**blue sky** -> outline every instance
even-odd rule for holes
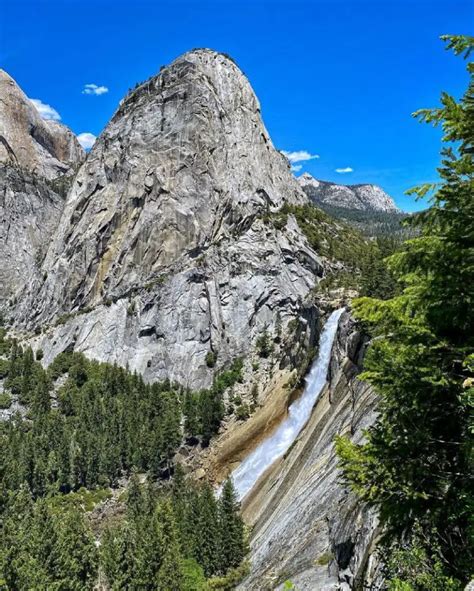
[[[437,105],[441,89],[460,96],[467,82],[463,61],[446,52],[438,37],[445,33],[470,33],[474,19],[473,0],[179,0],[171,1],[43,0],[0,0],[0,66],[11,74],[29,96],[53,107],[75,132],[99,135],[127,90],[188,49],[204,46],[229,53],[246,73],[261,102],[264,121],[277,148],[289,151],[304,151],[320,157],[297,163],[317,178],[345,183],[373,182],[382,186],[406,210],[422,207],[402,193],[416,183],[437,180],[435,169],[439,162],[439,132],[416,122],[410,115],[417,108]],[[84,93],[86,83],[95,85],[88,93]],[[335,170],[349,168],[354,171],[339,173]]]

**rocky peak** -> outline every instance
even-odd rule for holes
[[[320,260],[310,248],[294,221],[279,231],[264,220],[285,203],[304,203],[308,200],[291,173],[286,158],[275,149],[261,120],[259,103],[245,76],[227,56],[208,50],[196,50],[185,54],[126,96],[75,177],[60,222],[37,280],[33,282],[17,316],[22,327],[50,326],[41,344],[46,360],[70,345],[96,358],[130,365],[150,379],[170,378],[197,387],[210,383],[213,371],[206,366],[206,353],[218,351],[218,366],[246,352],[263,329],[273,327],[278,313],[285,323],[297,316],[323,268]]]
[[[37,109],[9,74],[0,69],[0,162],[16,166],[46,178],[51,179],[67,172],[73,166],[81,162],[85,155],[83,150],[74,134],[65,126],[60,123],[43,119]]]
[[[320,186],[320,181],[316,180],[313,176],[306,172],[300,176],[298,177],[298,181],[303,189],[307,187],[312,187],[316,189]]]
[[[309,173],[305,173],[297,178],[300,185],[311,200],[317,205],[324,205],[348,209],[354,209],[362,211],[368,211],[394,213],[400,213],[392,198],[377,185],[369,184],[341,185],[325,181],[316,180]]]

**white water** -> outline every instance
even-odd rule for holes
[[[300,398],[293,402],[288,409],[288,416],[271,435],[256,448],[239,466],[232,474],[233,483],[239,500],[243,499],[250,491],[260,476],[280,457],[287,451],[309,419],[315,404],[326,383],[332,347],[338,325],[339,320],[344,308],[333,312],[327,321],[320,336],[318,357],[313,364],[307,377],[304,391]]]

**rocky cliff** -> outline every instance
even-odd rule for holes
[[[0,69],[0,161],[23,169],[49,179],[54,178],[69,171],[71,167],[80,163],[84,158],[84,152],[75,135],[64,125],[56,121],[44,120],[36,108],[12,78],[5,71]]]
[[[316,205],[323,206],[327,206],[371,212],[400,213],[392,198],[376,185],[370,184],[343,185],[314,179],[309,173],[304,173],[297,179],[300,185],[308,196]]]
[[[37,344],[44,350],[46,362],[70,346],[96,359],[114,361],[140,371],[149,380],[169,378],[194,387],[209,385],[214,370],[206,365],[206,355],[211,351],[217,358],[217,368],[238,356],[247,356],[264,330],[275,333],[277,318],[283,329],[305,312],[308,296],[324,272],[325,262],[311,248],[292,217],[278,230],[268,219],[285,203],[296,205],[308,200],[292,175],[285,157],[275,150],[261,120],[259,104],[245,76],[228,57],[208,50],[195,50],[180,57],[158,75],[137,87],[125,98],[77,174],[58,227],[43,264],[41,276],[31,283],[18,313],[17,329],[43,328],[45,332]]]
[[[18,300],[22,297],[23,288],[33,280],[44,257],[52,234],[58,223],[64,202],[61,196],[45,181],[26,171],[0,163],[0,309],[7,318],[13,313]]]
[[[59,122],[43,120],[33,104],[10,76],[0,69],[0,312],[8,319],[15,315],[16,305],[23,298],[25,285],[29,285],[37,279],[38,270],[44,258],[53,233],[59,221],[64,204],[64,194],[74,168],[83,161],[85,154],[73,133]]]
[[[376,513],[361,505],[353,495],[347,492],[341,481],[334,446],[334,437],[339,434],[349,435],[355,441],[362,440],[362,432],[375,418],[376,398],[371,388],[357,379],[365,346],[349,315],[345,312],[340,323],[337,341],[333,348],[329,384],[317,403],[309,422],[285,456],[264,475],[244,505],[244,516],[252,527],[251,550],[251,573],[238,588],[242,590],[268,591],[283,589],[284,581],[291,580],[299,591],[338,591],[362,588],[363,583],[372,585],[371,589],[378,589],[376,563],[372,554],[378,533]]]

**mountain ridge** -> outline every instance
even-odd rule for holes
[[[363,211],[375,211],[389,213],[403,213],[395,204],[392,198],[378,186],[370,183],[362,183],[347,185],[338,184],[333,182],[318,180],[308,173],[303,173],[297,180],[310,199],[317,205],[324,206],[324,205],[349,209],[355,209]]]

